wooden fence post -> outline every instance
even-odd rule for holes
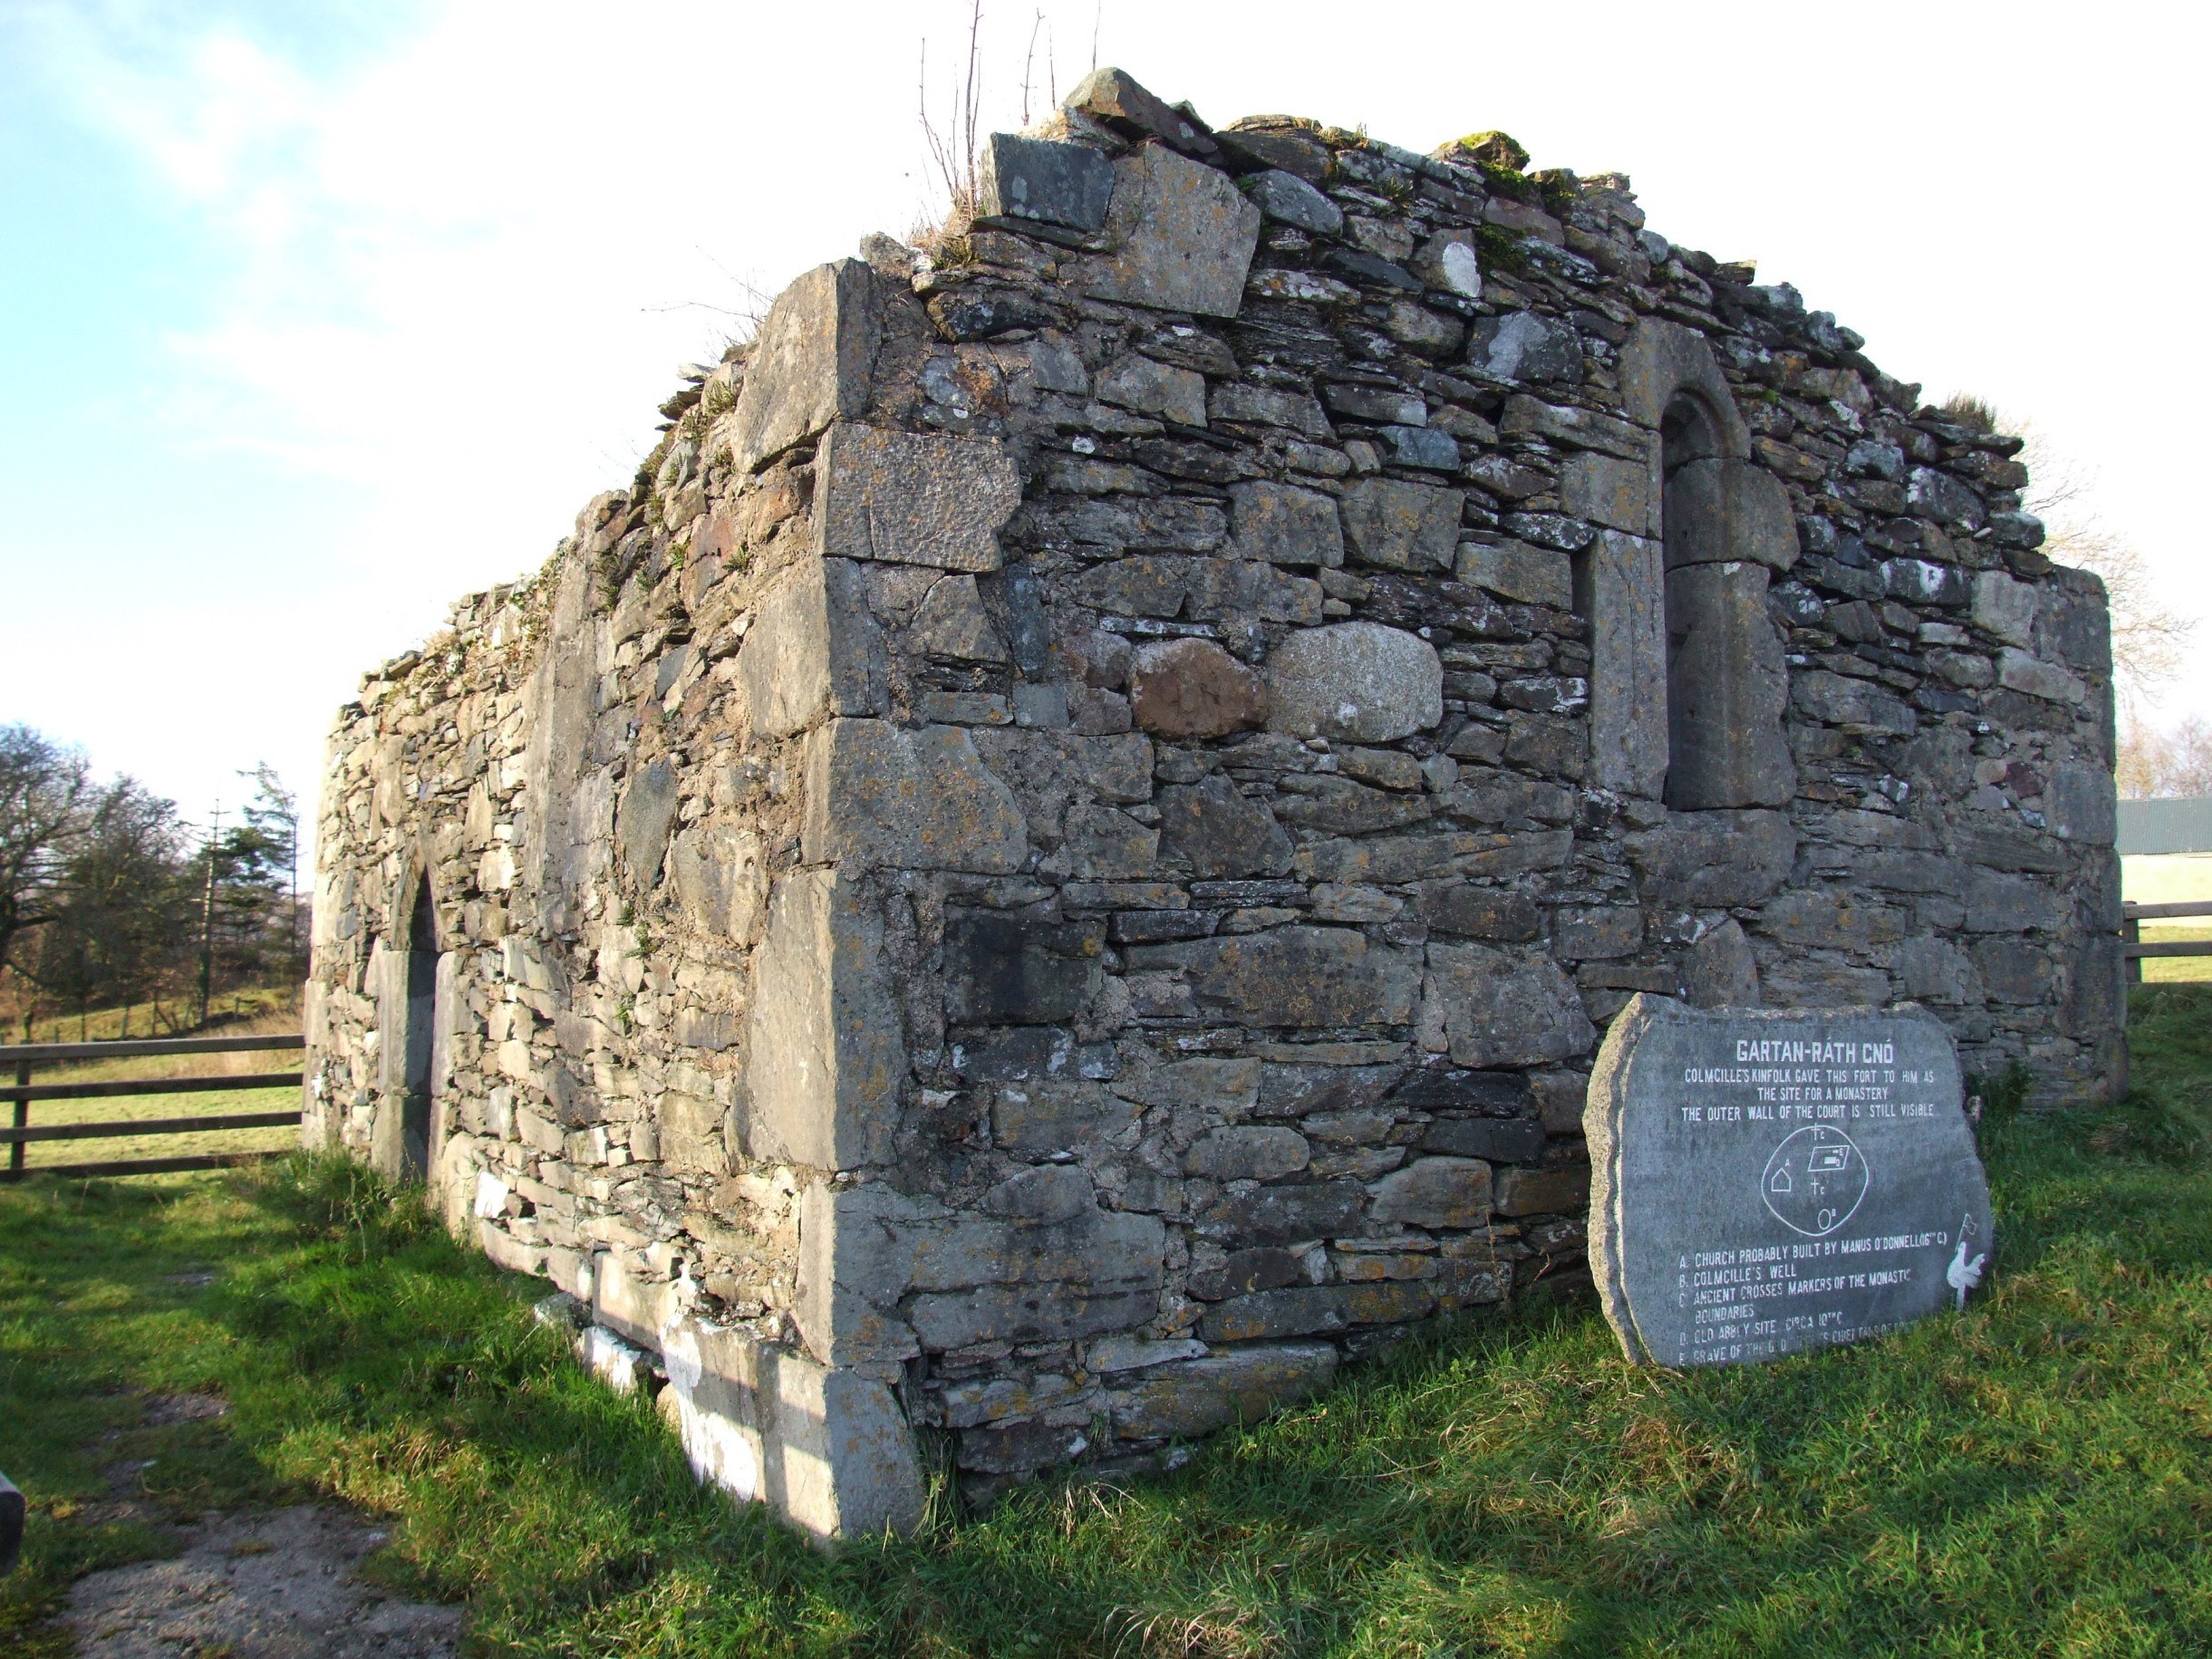
[[[24,1141],[19,1138],[9,1146],[8,1180],[21,1180],[24,1170],[25,1148]],[[14,1104],[13,1124],[14,1128],[20,1130],[28,1127],[29,1104],[28,1098],[18,1098]],[[15,1069],[14,1081],[19,1087],[27,1087],[31,1078],[31,1066],[29,1061],[19,1061]]]

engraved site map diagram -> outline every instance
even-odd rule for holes
[[[1840,1128],[1824,1124],[1793,1131],[1777,1145],[1762,1175],[1759,1191],[1769,1212],[1793,1230],[1811,1238],[1832,1233],[1850,1219],[1865,1197],[1870,1181],[1860,1150]]]

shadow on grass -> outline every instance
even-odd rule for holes
[[[2212,1075],[2212,993],[2159,987],[2139,1003],[2137,1093],[2116,1111],[2054,1119],[2024,1112],[1985,1130],[2000,1225],[1997,1276],[1976,1306],[1875,1345],[1734,1371],[1632,1372],[1593,1312],[1568,1305],[1433,1333],[1284,1417],[1219,1438],[1182,1474],[1142,1483],[1047,1482],[906,1542],[860,1541],[828,1556],[698,1486],[651,1407],[592,1384],[526,1311],[539,1286],[509,1280],[352,1166],[297,1162],[257,1174],[0,1194],[0,1459],[39,1504],[30,1575],[0,1610],[0,1636],[21,1633],[78,1570],[161,1548],[149,1520],[310,1493],[338,1496],[395,1518],[394,1549],[376,1570],[397,1588],[468,1602],[480,1651],[621,1654],[1165,1653],[1206,1654],[2118,1653],[2197,1652],[2212,1631],[2212,1572],[2199,1546],[2211,1509],[2211,1187],[2190,1135]],[[147,1429],[130,1389],[217,1391],[234,1408],[221,1423]],[[138,1481],[148,1519],[101,1518],[115,1461],[153,1457]],[[179,1261],[220,1268],[205,1289],[169,1282]]]

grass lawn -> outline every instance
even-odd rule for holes
[[[2212,1174],[2197,1126],[2212,1120],[2212,987],[2149,986],[2137,995],[2137,1095],[2114,1112],[2057,1121],[2014,1114],[1985,1125],[2000,1230],[1994,1282],[1975,1306],[1879,1344],[1730,1372],[1630,1371],[1594,1311],[1562,1306],[1442,1333],[1286,1417],[1217,1439],[1181,1474],[1126,1487],[1041,1484],[980,1519],[942,1519],[915,1541],[855,1544],[828,1558],[697,1486],[647,1403],[617,1400],[586,1381],[525,1311],[542,1287],[506,1278],[349,1168],[297,1162],[251,1172],[0,1190],[0,1463],[34,1502],[26,1565],[0,1596],[0,1649],[33,1656],[65,1651],[40,1624],[78,1572],[166,1549],[158,1529],[116,1512],[117,1464],[152,1460],[127,1486],[167,1516],[331,1493],[391,1516],[395,1535],[374,1570],[418,1596],[467,1600],[481,1653],[669,1655],[990,1654],[1718,1655],[2202,1654],[2212,1642]],[[234,1406],[224,1419],[147,1428],[133,1391],[221,1393]]]

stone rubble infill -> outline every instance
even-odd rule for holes
[[[914,1524],[924,1498],[917,1429],[942,1432],[971,1496],[1075,1457],[1108,1466],[1307,1394],[1399,1326],[1584,1275],[1589,1171],[1581,1110],[1594,1047],[1632,996],[1825,1008],[1923,1002],[1981,1073],[2024,1061],[2053,1101],[2111,1090],[2121,1066],[2109,624],[2101,584],[2043,556],[2015,439],[1925,406],[1827,312],[1649,228],[1623,176],[1540,171],[1496,132],[1415,153],[1305,120],[1263,116],[1217,128],[1104,70],[1038,131],[993,139],[980,218],[915,251],[880,235],[779,294],[758,334],[669,399],[665,439],[629,487],[597,497],[536,575],[461,601],[448,632],[369,677],[334,725],[322,798],[305,1119],[310,1138],[425,1177],[455,1229],[576,1298],[590,1364],[658,1396],[702,1473],[822,1534]]]
[[[386,1532],[343,1510],[303,1506],[254,1516],[211,1516],[188,1532],[179,1557],[92,1573],[72,1587],[61,1622],[73,1635],[79,1659],[179,1659],[179,1655],[222,1654],[227,1659],[450,1659],[459,1654],[465,1619],[461,1609],[399,1600],[353,1577],[360,1561],[386,1540]]]

